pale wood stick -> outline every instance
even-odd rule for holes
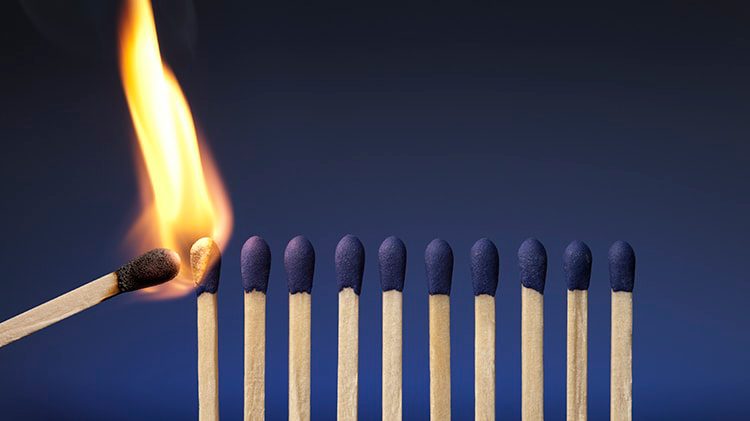
[[[402,421],[402,369],[403,363],[402,349],[403,309],[403,295],[401,291],[395,290],[383,291],[382,298],[382,330],[382,417],[383,421]]]
[[[611,336],[611,385],[610,420],[615,421],[632,421],[632,329],[633,311],[632,292],[622,291],[612,291]]]
[[[567,297],[567,402],[567,421],[585,421],[587,417],[587,332],[588,290],[568,290]]]
[[[289,294],[289,421],[310,421],[310,361],[311,339],[311,294],[304,292]]]
[[[203,292],[197,298],[198,350],[198,385],[199,421],[211,421],[219,419],[218,380],[218,330],[217,307],[217,296],[213,293]]]
[[[543,294],[533,289],[522,286],[522,336],[521,340],[522,368],[522,419],[526,421],[544,420],[543,383]]]
[[[487,294],[475,295],[475,415],[475,420],[495,420],[495,350],[496,332],[495,297]]]
[[[429,351],[430,373],[430,420],[435,421],[451,420],[451,392],[450,369],[450,295],[437,294],[429,296]]]
[[[265,420],[265,363],[266,341],[266,294],[258,290],[244,293],[244,421],[250,421]]]
[[[353,421],[357,420],[358,378],[358,331],[359,297],[352,288],[343,288],[339,293],[338,302],[339,306],[338,327],[338,359],[337,382],[337,421]]]

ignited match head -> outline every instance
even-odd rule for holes
[[[547,255],[544,246],[536,238],[530,238],[523,242],[518,251],[518,257],[519,261],[521,282],[524,287],[533,289],[542,294],[544,290],[546,277],[547,265]]]
[[[591,276],[592,256],[591,251],[587,245],[580,241],[573,241],[565,249],[563,257],[563,267],[566,277],[568,290],[588,290]]]
[[[287,274],[289,294],[293,294],[302,292],[311,293],[313,281],[315,258],[315,253],[312,244],[303,236],[298,236],[290,240],[285,250],[284,259],[285,270]]]
[[[406,267],[406,248],[403,242],[395,236],[391,236],[384,240],[379,249],[379,268],[382,291],[396,290],[402,292],[404,284]]]
[[[451,248],[446,241],[439,239],[435,239],[429,243],[425,251],[425,261],[426,273],[428,284],[428,290],[430,295],[449,295],[451,288],[453,265],[453,253]]]
[[[610,282],[612,291],[620,291],[633,292],[635,269],[635,256],[634,251],[630,244],[624,241],[617,241],[610,247],[608,256],[609,264]]]
[[[361,242],[356,236],[350,235],[345,235],[339,242],[335,251],[335,269],[337,280],[337,287],[339,292],[346,288],[352,288],[355,294],[359,295],[361,291],[362,280],[364,267],[365,255],[364,248]]]
[[[173,279],[179,273],[180,267],[180,258],[178,254],[172,250],[161,248],[157,248],[143,254],[124,265],[115,272],[120,292],[128,292],[157,285]]]
[[[221,252],[216,243],[211,238],[205,237],[196,241],[191,248],[191,266],[193,274],[193,278],[196,285],[196,294],[199,295],[205,292],[214,294],[218,291],[221,265]]]
[[[494,243],[490,240],[486,238],[482,238],[475,243],[471,249],[470,253],[471,263],[471,271],[474,293],[475,297],[484,294],[494,296],[498,285],[499,271],[499,258],[498,251]]]
[[[243,283],[244,292],[258,291],[265,294],[267,290],[271,261],[271,253],[268,244],[260,236],[253,236],[246,241],[243,246],[241,252],[241,272]]]

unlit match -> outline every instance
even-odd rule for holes
[[[632,346],[633,324],[633,291],[635,271],[635,255],[633,249],[627,242],[617,241],[610,248],[608,257],[610,281],[612,291],[611,300],[611,349],[610,420],[615,421],[632,421]]]
[[[499,255],[496,247],[492,241],[484,238],[477,241],[470,251],[472,281],[475,300],[475,355],[474,363],[475,379],[474,389],[475,403],[475,420],[482,420],[486,421],[495,420],[495,395],[496,327],[495,296],[498,284],[499,274]]]
[[[378,257],[382,294],[382,421],[402,421],[402,387],[403,353],[402,347],[403,337],[403,293],[406,265],[406,248],[403,242],[395,237],[389,237],[380,245]]]
[[[547,255],[544,246],[537,240],[532,238],[525,241],[519,248],[518,255],[520,270],[522,297],[521,355],[522,359],[522,419],[526,421],[541,421],[544,417],[544,409],[543,336],[544,327],[543,322],[543,293],[546,279],[547,261]]]
[[[450,295],[453,266],[453,253],[448,243],[443,240],[435,239],[427,247],[425,253],[425,263],[429,297],[429,349],[430,381],[430,420],[435,421],[451,420],[450,339]]]
[[[567,349],[566,414],[568,421],[585,421],[587,417],[587,349],[588,291],[591,274],[592,258],[591,251],[585,243],[578,241],[572,241],[563,253],[563,268],[565,273],[567,285]]]

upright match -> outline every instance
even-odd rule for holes
[[[217,293],[219,284],[221,261],[221,253],[215,242],[210,238],[200,238],[191,248],[191,266],[196,287],[197,303],[198,372],[198,386],[199,420],[204,421],[214,421],[219,419],[218,380],[218,342]]]
[[[115,271],[101,277],[82,286],[5,321],[0,324],[0,348],[64,319],[96,305],[105,300],[124,293],[161,284],[172,279],[178,274],[180,266],[180,258],[176,252],[166,249],[154,249],[136,258]]]
[[[611,363],[610,404],[610,420],[615,421],[632,421],[632,345],[633,323],[633,291],[635,272],[635,254],[629,243],[622,241],[617,241],[610,248],[608,258],[611,289]]]
[[[499,276],[499,257],[497,249],[494,243],[488,239],[484,238],[477,241],[473,246],[470,253],[472,282],[475,299],[475,357],[474,361],[475,375],[474,391],[475,401],[475,420],[495,420],[495,364],[496,328],[495,297]]]
[[[335,255],[335,269],[337,281],[339,313],[338,320],[338,359],[337,382],[337,421],[356,421],[358,412],[358,343],[359,297],[361,290],[365,256],[363,246],[359,239],[352,235],[347,235],[341,239],[336,248]]]
[[[382,421],[402,421],[402,387],[403,353],[402,346],[403,330],[403,290],[405,277],[407,252],[404,243],[399,239],[392,236],[383,241],[379,249],[378,259],[382,293]]]
[[[587,417],[587,338],[588,290],[590,281],[592,261],[591,251],[585,243],[578,241],[573,241],[566,248],[563,255],[563,268],[566,276],[567,288],[567,378],[566,396],[567,408],[567,421],[585,421]]]
[[[543,362],[543,293],[546,279],[547,263],[547,256],[545,248],[538,240],[531,238],[523,242],[518,251],[522,296],[521,354],[522,358],[522,419],[528,421],[539,421],[544,419],[544,404],[543,395],[544,385]]]
[[[429,296],[429,352],[430,374],[430,420],[435,421],[451,420],[450,344],[450,295],[453,267],[453,252],[448,243],[443,240],[435,239],[427,247],[425,253],[425,262]]]
[[[271,260],[271,253],[267,244],[261,237],[253,236],[244,243],[241,252],[241,271],[244,293],[244,421],[265,420],[265,365],[266,343],[266,297]]]

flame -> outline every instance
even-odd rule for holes
[[[218,173],[204,145],[199,145],[195,126],[188,103],[172,71],[162,62],[150,0],[127,0],[125,4],[120,30],[120,67],[124,89],[138,140],[143,161],[139,173],[143,204],[141,214],[128,235],[129,241],[140,250],[155,247],[166,247],[176,250],[188,262],[189,251],[193,242],[202,237],[211,236],[222,249],[228,240],[232,223],[232,214],[229,200]],[[177,297],[194,289],[188,265],[184,265],[177,279],[162,286],[152,288],[146,291],[158,298]]]

